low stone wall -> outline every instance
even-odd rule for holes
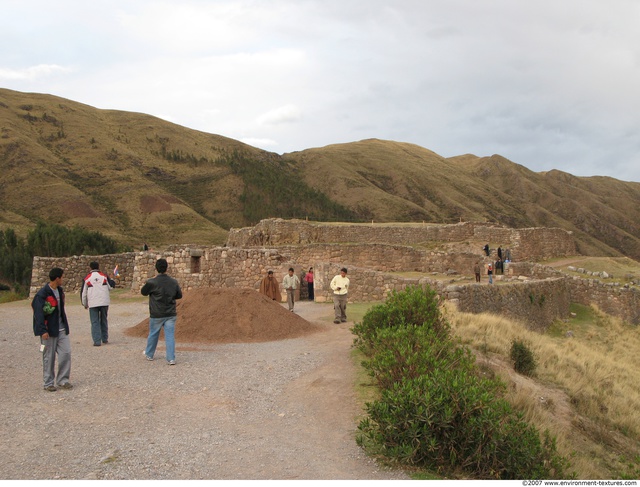
[[[332,293],[328,285],[341,267],[347,266],[352,284],[349,302],[382,301],[393,291],[401,291],[410,285],[431,286],[445,299],[455,300],[462,311],[477,313],[486,311],[500,313],[525,321],[534,329],[541,329],[555,319],[567,316],[569,302],[595,304],[604,311],[634,324],[640,324],[640,294],[637,289],[627,289],[591,279],[571,278],[550,267],[529,262],[511,262],[505,269],[505,279],[531,278],[537,281],[490,286],[471,284],[449,286],[452,282],[428,278],[427,274],[472,275],[473,264],[483,258],[474,253],[450,253],[397,244],[365,243],[333,243],[313,242],[319,238],[338,238],[339,234],[319,237],[320,228],[312,225],[294,226],[299,232],[289,238],[299,243],[269,247],[204,247],[192,245],[173,246],[161,252],[148,251],[98,256],[76,256],[65,258],[34,258],[30,296],[48,281],[48,272],[53,267],[62,267],[65,271],[64,288],[69,293],[79,292],[82,280],[89,271],[89,261],[98,260],[102,270],[111,275],[117,263],[120,273],[116,286],[138,292],[147,279],[156,275],[155,261],[162,256],[169,262],[169,274],[176,278],[185,290],[203,287],[258,289],[261,279],[272,269],[280,283],[291,266],[297,275],[302,276],[312,266],[315,271],[315,300],[319,302],[332,301]],[[555,229],[519,229],[520,248],[531,247],[526,252],[535,253],[545,246],[540,242],[552,242],[556,252],[571,250],[570,239]],[[472,233],[488,241],[504,241],[510,229],[480,224],[462,224],[442,226],[425,226],[432,238],[442,238],[443,233],[454,231],[458,238]],[[288,228],[294,223],[282,220],[268,220],[269,224]],[[412,272],[422,273],[424,277],[408,278],[393,273]],[[301,296],[306,296],[306,290],[301,288]],[[326,227],[326,231],[340,227]]]
[[[542,260],[550,258],[576,254],[576,246],[571,232],[556,228],[538,228],[514,229],[491,223],[475,222],[463,222],[456,224],[444,225],[415,223],[399,225],[383,224],[333,224],[313,223],[301,220],[265,219],[253,227],[230,230],[227,242],[228,247],[303,245],[318,243],[359,243],[371,245],[379,243],[403,245],[417,245],[438,242],[460,242],[475,241],[496,244],[511,250],[512,260],[517,261]]]
[[[564,278],[556,278],[539,281],[515,282],[504,285],[493,285],[469,284],[461,286],[456,285],[448,286],[444,291],[444,298],[456,302],[460,311],[472,313],[478,313],[487,312],[507,316],[513,319],[524,323],[531,329],[538,331],[543,331],[556,319],[568,318],[570,311],[571,293]]]
[[[132,252],[120,254],[112,254],[97,256],[48,257],[34,257],[32,265],[32,273],[30,289],[31,298],[41,287],[49,282],[49,271],[56,266],[64,269],[63,286],[66,293],[79,293],[84,279],[90,271],[89,264],[93,261],[98,261],[101,271],[112,277],[114,268],[117,264],[120,276],[115,279],[117,288],[130,288],[133,284],[133,271],[136,253]]]
[[[640,325],[640,291],[635,288],[627,288],[611,283],[604,283],[597,279],[588,279],[576,277],[573,278],[569,277],[566,280],[568,284],[572,301],[586,305],[595,305],[602,311],[613,316],[616,316],[632,324],[636,325]]]

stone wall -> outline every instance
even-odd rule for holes
[[[79,293],[84,278],[90,271],[89,264],[93,261],[98,261],[101,271],[112,277],[114,268],[118,264],[119,277],[115,279],[117,288],[130,288],[133,284],[133,271],[136,252],[93,256],[51,257],[34,257],[33,264],[30,291],[31,297],[44,285],[49,282],[49,271],[54,267],[64,268],[63,287],[66,293]]]
[[[167,258],[170,274],[177,279],[184,290],[205,287],[258,289],[261,279],[272,269],[280,283],[290,266],[301,277],[311,266],[315,271],[315,300],[321,302],[332,301],[330,281],[344,265],[352,282],[349,302],[383,301],[392,291],[401,291],[410,285],[431,286],[445,299],[454,300],[462,311],[476,313],[488,311],[507,315],[525,321],[534,329],[542,329],[555,319],[568,316],[569,302],[597,305],[603,311],[640,325],[640,294],[637,289],[626,289],[591,279],[571,278],[547,266],[528,262],[511,262],[505,270],[505,279],[536,280],[491,286],[473,284],[451,285],[451,280],[442,280],[442,275],[472,275],[473,264],[484,257],[474,253],[434,251],[399,243],[378,243],[381,239],[425,243],[427,238],[439,241],[474,239],[484,242],[502,242],[521,255],[534,255],[541,258],[576,252],[570,233],[557,229],[510,229],[488,224],[429,225],[407,226],[319,225],[298,221],[264,220],[257,226],[230,234],[229,243],[240,240],[278,244],[272,247],[205,247],[193,245],[172,246],[161,252],[150,251],[98,256],[76,256],[65,258],[34,258],[31,288],[31,296],[47,282],[50,267],[62,267],[65,271],[64,287],[68,293],[79,292],[83,278],[89,271],[89,262],[96,259],[110,276],[116,263],[121,271],[116,286],[138,293],[146,280],[156,275],[155,263],[158,258]],[[395,273],[419,272],[420,277],[405,277]],[[428,278],[433,273],[440,274],[441,280]],[[351,237],[348,243],[335,242]]]
[[[556,278],[541,281],[515,282],[504,285],[492,285],[470,284],[462,286],[455,285],[449,286],[444,290],[444,298],[456,302],[460,311],[472,313],[488,312],[506,316],[518,321],[523,322],[531,329],[538,331],[543,331],[556,319],[568,318],[571,295],[569,287],[564,278]]]
[[[517,261],[539,260],[576,254],[576,246],[571,232],[556,228],[538,228],[516,229],[501,226],[496,224],[479,222],[464,222],[448,225],[426,224],[335,224],[312,223],[302,220],[265,219],[253,227],[230,230],[226,246],[233,247],[303,245],[315,243],[345,243],[415,245],[434,243],[456,243],[473,241],[495,244],[511,250],[512,260]]]
[[[508,315],[525,322],[534,329],[542,329],[556,318],[567,317],[570,301],[588,305],[595,304],[603,311],[622,318],[633,324],[640,324],[640,294],[637,289],[628,289],[591,279],[567,277],[552,268],[533,263],[513,263],[509,268],[510,276],[528,276],[536,280],[491,286],[474,284],[450,285],[449,281],[434,279],[426,276],[412,278],[390,273],[400,271],[402,266],[411,266],[410,270],[429,274],[438,259],[443,259],[439,269],[449,269],[457,260],[465,257],[419,252],[403,246],[317,245],[303,247],[289,246],[276,249],[259,248],[235,249],[220,247],[210,248],[178,247],[162,252],[141,252],[113,255],[58,258],[34,258],[31,295],[47,282],[49,269],[53,267],[62,267],[65,271],[64,287],[68,293],[79,292],[83,277],[88,273],[89,262],[96,259],[111,276],[114,265],[119,264],[120,277],[117,281],[118,287],[130,289],[137,293],[147,279],[155,275],[155,261],[162,256],[169,262],[169,274],[177,278],[184,290],[203,287],[259,289],[259,281],[272,269],[280,282],[291,266],[299,276],[310,267],[315,267],[315,301],[328,303],[333,299],[329,283],[343,265],[349,268],[348,275],[352,282],[349,298],[350,302],[383,301],[392,291],[400,291],[411,285],[431,285],[444,299],[455,300],[461,311],[476,313],[491,312]],[[462,274],[471,274],[468,267]]]

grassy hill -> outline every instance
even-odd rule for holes
[[[39,219],[66,225],[77,225],[102,232],[122,242],[137,245],[144,240],[156,246],[172,243],[219,244],[225,242],[228,228],[252,224],[263,218],[306,216],[315,217],[354,218],[352,213],[306,185],[280,157],[231,139],[184,128],[147,115],[119,111],[103,110],[49,95],[29,94],[0,89],[0,226],[10,226],[23,233]]]
[[[138,246],[143,240],[156,247],[172,243],[220,244],[225,241],[228,228],[252,225],[266,217],[301,218],[323,221],[422,221],[452,223],[462,220],[492,221],[516,227],[553,226],[573,231],[584,254],[640,258],[640,184],[599,177],[580,178],[558,171],[535,173],[500,156],[480,157],[468,154],[447,159],[414,144],[372,139],[280,155],[264,151],[225,137],[192,130],[144,114],[98,109],[59,97],[0,89],[0,228],[12,227],[23,234],[39,219],[71,226],[77,224],[91,230],[98,230],[123,243]]]

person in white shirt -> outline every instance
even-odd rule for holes
[[[108,343],[108,310],[110,303],[110,291],[115,288],[116,282],[100,271],[98,262],[90,262],[90,272],[83,280],[81,292],[81,301],[83,306],[89,310],[91,325],[91,332],[94,346],[100,346]]]
[[[348,296],[348,292],[350,281],[348,277],[346,277],[347,272],[347,268],[342,268],[339,275],[336,275],[331,281],[330,286],[333,291],[334,307],[335,316],[334,323],[337,324],[347,321],[346,312]]]
[[[283,282],[283,286],[287,293],[287,299],[288,307],[289,311],[294,312],[295,292],[300,284],[300,281],[297,275],[294,275],[294,269],[289,267],[288,275],[284,277]]]

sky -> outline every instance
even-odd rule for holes
[[[146,113],[186,127],[232,138],[278,154],[372,138],[417,144],[447,158],[468,153],[478,156],[500,155],[535,172],[557,169],[578,176],[607,176],[640,183],[640,1],[634,0],[261,0],[0,0],[0,87],[21,91],[52,94],[99,108]]]

